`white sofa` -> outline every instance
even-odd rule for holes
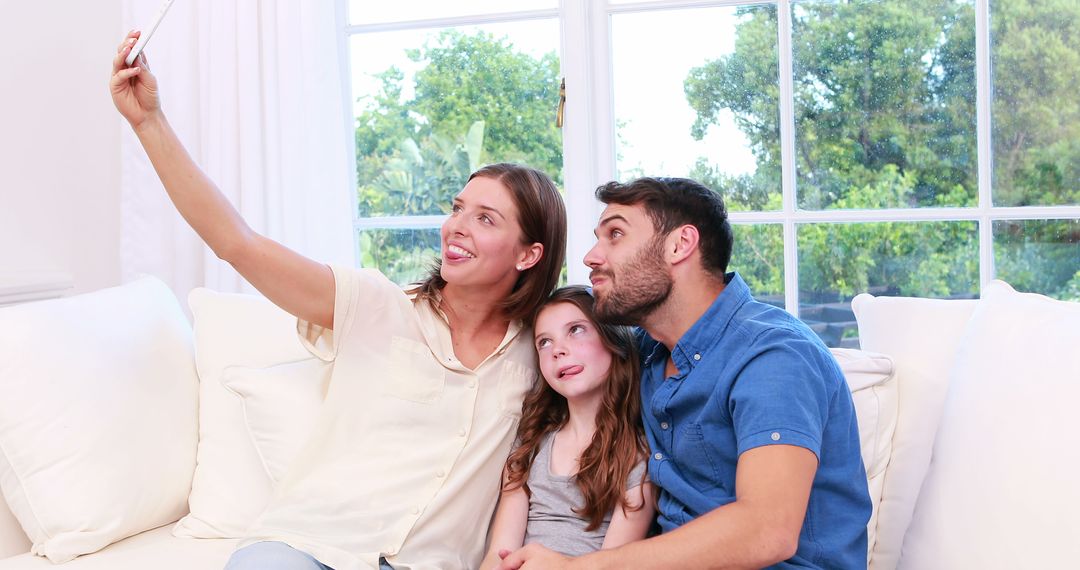
[[[0,570],[44,568],[60,563],[71,570],[221,568],[247,526],[259,512],[316,416],[332,368],[311,356],[297,342],[293,319],[260,298],[195,290],[188,299],[195,323],[192,331],[174,295],[158,280],[146,278],[127,285],[79,296],[0,309],[0,557]],[[860,296],[853,302],[863,350],[834,350],[854,393],[875,514],[870,526],[870,568],[1033,568],[1071,566],[1080,560],[1080,488],[1071,481],[1080,461],[1080,305],[1015,292],[1002,282],[988,283],[979,302]]]

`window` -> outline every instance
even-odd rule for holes
[[[1020,289],[1080,301],[1080,100],[1072,94],[1080,79],[1080,3],[1057,0],[787,0],[756,2],[685,0],[562,2],[551,0],[386,3],[352,0],[346,34],[357,120],[358,230],[362,263],[382,268],[400,281],[416,277],[435,254],[442,210],[474,163],[518,159],[548,171],[564,186],[570,220],[568,272],[572,282],[585,282],[588,272],[579,262],[593,240],[591,232],[600,208],[591,193],[599,183],[641,175],[690,176],[723,193],[735,224],[736,245],[732,263],[760,298],[799,315],[833,347],[858,343],[849,300],[858,293],[958,298],[978,296],[980,284],[998,276]],[[566,77],[566,123],[560,131],[553,125],[559,79]]]
[[[351,89],[350,103],[355,115],[357,234],[360,265],[379,268],[392,279],[403,284],[423,279],[440,249],[438,228],[450,208],[452,197],[464,186],[469,174],[483,164],[517,160],[548,172],[559,182],[562,168],[562,134],[552,121],[559,101],[559,25],[557,0],[442,2],[434,1],[372,2],[350,0],[346,39]]]

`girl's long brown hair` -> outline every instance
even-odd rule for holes
[[[577,306],[599,332],[603,344],[613,355],[592,441],[579,458],[579,469],[575,478],[586,503],[574,511],[589,521],[586,531],[596,529],[616,506],[632,511],[640,509],[645,499],[635,506],[627,504],[625,490],[632,469],[648,455],[648,447],[641,420],[639,387],[640,381],[639,361],[633,335],[628,327],[598,323],[593,312],[593,296],[585,287],[568,285],[555,291],[537,308],[532,320],[546,307],[558,303],[569,303]],[[544,381],[538,381],[524,400],[516,447],[508,457],[506,465],[507,479],[503,489],[507,491],[521,487],[529,494],[528,475],[544,436],[561,428],[568,420],[567,401]]]

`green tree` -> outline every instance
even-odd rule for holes
[[[1080,4],[1074,0],[1009,0],[992,2],[992,25],[994,191],[996,204],[1013,206],[1080,204],[1080,100],[1076,96],[1076,86],[1080,78]]]
[[[972,206],[978,201],[975,119],[975,12],[970,0],[908,0],[901,2],[838,1],[797,3],[792,9],[798,205],[807,209]],[[1008,203],[1074,204],[1080,202],[1080,102],[1068,92],[1080,76],[1080,4],[1072,0],[1003,0],[994,2],[995,103],[995,186]],[[799,226],[800,288],[805,291],[832,291],[840,300],[872,286],[885,286],[899,294],[945,296],[972,293],[979,279],[974,223],[887,223],[883,224],[812,224]],[[775,10],[741,9],[734,52],[692,70],[684,84],[687,100],[698,116],[691,133],[700,139],[725,109],[733,113],[758,162],[755,175],[726,177],[700,161],[694,173],[726,196],[732,209],[774,209],[778,205],[780,158]],[[1037,283],[1046,294],[1063,294],[1080,260],[1035,255],[1036,273],[1053,277]],[[776,262],[753,261],[758,265],[739,270],[762,276],[761,284],[778,283]],[[774,239],[768,249],[771,255],[783,256]],[[1050,263],[1064,266],[1049,272]]]
[[[508,39],[481,32],[469,35],[451,29],[431,38],[422,48],[406,50],[407,58],[422,66],[412,79],[412,98],[405,99],[404,73],[394,66],[376,75],[380,86],[377,92],[366,97],[365,106],[356,121],[358,215],[363,217],[385,215],[424,215],[448,213],[452,198],[463,187],[470,173],[488,162],[522,162],[548,173],[559,183],[562,169],[561,134],[554,121],[558,97],[558,61],[554,51],[537,58],[516,50]],[[379,268],[397,283],[414,282],[425,274],[440,249],[437,230],[365,230],[360,237],[362,265]]]
[[[517,51],[508,39],[483,32],[468,35],[453,29],[438,34],[421,48],[405,51],[410,60],[423,66],[413,77],[413,97],[404,100],[404,74],[394,66],[378,74],[380,90],[367,98],[366,108],[357,116],[356,137],[360,216],[386,214],[400,215],[445,213],[451,198],[461,188],[470,172],[481,164],[502,161],[526,163],[560,180],[562,166],[561,133],[554,123],[558,94],[558,61],[554,51],[539,58]]]
[[[711,125],[717,122],[725,109],[733,113],[736,125],[746,136],[757,162],[756,172],[752,175],[729,176],[712,169],[704,158],[699,160],[689,176],[709,183],[711,187],[725,195],[732,210],[756,210],[764,208],[771,195],[779,195],[781,191],[781,161],[779,135],[779,97],[776,7],[761,7],[740,8],[738,12],[741,22],[738,26],[734,53],[692,69],[684,83],[684,88],[688,102],[697,115],[690,134],[697,140],[702,139]]]

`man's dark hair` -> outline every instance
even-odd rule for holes
[[[596,197],[605,204],[616,204],[630,206],[641,205],[649,216],[658,235],[663,236],[681,225],[694,225],[700,234],[700,248],[704,269],[722,280],[730,260],[733,242],[733,234],[724,203],[720,195],[694,180],[684,178],[664,177],[660,178],[642,177],[626,183],[610,182],[597,188]]]

